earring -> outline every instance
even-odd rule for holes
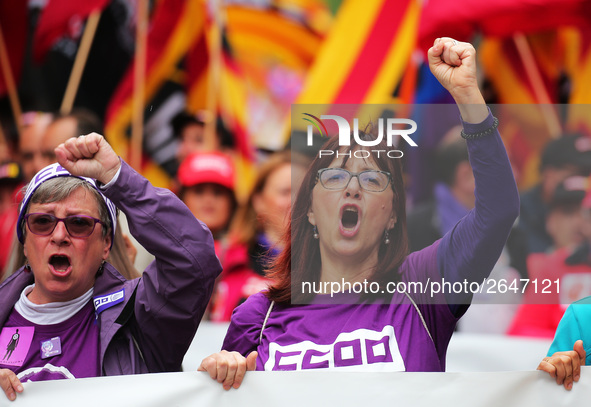
[[[319,237],[318,230],[316,225],[314,225],[313,228],[313,235],[314,239],[319,239]]]
[[[28,261],[28,259],[25,260],[24,268],[26,272],[30,272],[32,271],[30,265]]]
[[[97,271],[97,276],[103,275],[102,274],[104,270],[105,260],[103,260],[98,270]]]
[[[386,229],[384,232],[384,244],[386,244],[386,245],[390,243],[389,235],[389,231]]]

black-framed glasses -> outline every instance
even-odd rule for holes
[[[317,179],[325,189],[334,190],[342,190],[346,188],[353,177],[357,177],[360,187],[364,190],[371,192],[382,192],[387,188],[391,180],[391,174],[388,172],[377,170],[368,170],[357,173],[353,173],[343,168],[325,168],[318,171]]]
[[[63,222],[68,232],[72,237],[81,238],[87,237],[92,234],[97,223],[104,225],[100,220],[89,216],[79,215],[74,215],[63,218],[59,218],[50,214],[44,213],[30,213],[25,216],[25,221],[31,233],[42,236],[47,236],[53,233],[53,232],[59,221]]]

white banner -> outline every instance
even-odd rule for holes
[[[456,332],[452,337],[447,354],[447,372],[460,372],[475,371],[482,372],[528,370],[534,370],[547,352],[551,343],[551,339],[540,339],[513,337],[502,335],[481,334]],[[228,325],[224,323],[202,322],[195,338],[184,358],[183,365],[184,371],[190,371],[197,370],[203,358],[220,350]]]
[[[539,406],[573,406],[576,400],[585,405],[591,398],[591,368],[584,367],[580,380],[570,392],[559,386],[546,374],[538,371],[520,372],[407,373],[402,372],[386,373],[363,373],[329,372],[318,370],[306,372],[249,372],[241,388],[237,390],[224,391],[221,385],[202,372],[168,373],[26,383],[24,392],[12,403],[5,398],[0,398],[0,406],[29,407],[61,407],[70,406],[181,407],[214,406],[218,407],[279,406],[285,407],[332,406],[344,407],[365,405],[380,406],[454,407],[465,406],[476,407]]]

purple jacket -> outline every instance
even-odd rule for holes
[[[127,281],[109,263],[105,267],[103,273],[97,276],[94,288],[95,309],[100,326],[100,363],[103,376],[173,371],[180,371],[183,358],[193,338],[211,295],[215,279],[221,271],[221,266],[215,254],[211,233],[171,191],[154,187],[145,179],[123,162],[118,180],[103,191],[127,216],[131,233],[157,259],[146,268],[141,278]],[[34,282],[32,273],[20,269],[0,286],[0,329],[4,324],[23,289]],[[124,291],[123,301],[115,301],[108,295]]]

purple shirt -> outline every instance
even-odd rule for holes
[[[305,305],[274,306],[263,331],[262,327],[271,302],[260,293],[251,297],[235,310],[222,348],[229,351],[238,351],[245,356],[253,350],[258,350],[257,370],[288,370],[318,368],[331,368],[356,370],[425,371],[444,371],[446,350],[457,320],[465,312],[472,296],[463,294],[437,295],[432,300],[428,293],[411,294],[416,307],[405,294],[395,294],[388,303],[334,304],[321,304],[322,298],[316,303]],[[518,212],[518,194],[508,158],[499,135],[496,131],[490,136],[468,141],[468,149],[476,183],[476,206],[442,238],[429,247],[408,256],[399,269],[402,281],[441,281],[442,276],[448,282],[480,282],[489,274],[498,258]],[[478,133],[492,126],[494,118],[490,115],[482,124],[463,124],[468,134]]]
[[[318,296],[315,303],[307,305],[281,306],[275,305],[267,321],[260,344],[259,339],[263,322],[270,303],[262,292],[248,298],[246,302],[237,309],[232,318],[231,324],[222,349],[237,351],[245,355],[254,350],[258,350],[257,370],[295,370],[317,368],[343,368],[352,370],[391,371],[443,371],[445,367],[445,352],[457,319],[446,304],[432,305],[419,305],[425,324],[408,298],[402,294],[394,295],[392,303],[336,304],[326,300],[328,296]],[[413,253],[403,265],[401,271],[409,277],[414,274],[409,268],[416,266],[428,273],[434,278],[439,277],[436,259],[437,243],[421,251],[420,255]],[[349,294],[344,294],[335,302],[342,302],[342,297]]]
[[[13,309],[3,329],[20,328],[19,346],[28,348],[25,358],[19,366],[5,365],[0,359],[0,367],[14,371],[22,382],[30,381],[54,380],[70,378],[79,378],[100,376],[99,359],[99,329],[92,304],[90,302],[78,312],[67,320],[60,323],[48,325],[39,325],[30,322]],[[28,334],[28,330],[23,327],[32,327],[32,340]]]

